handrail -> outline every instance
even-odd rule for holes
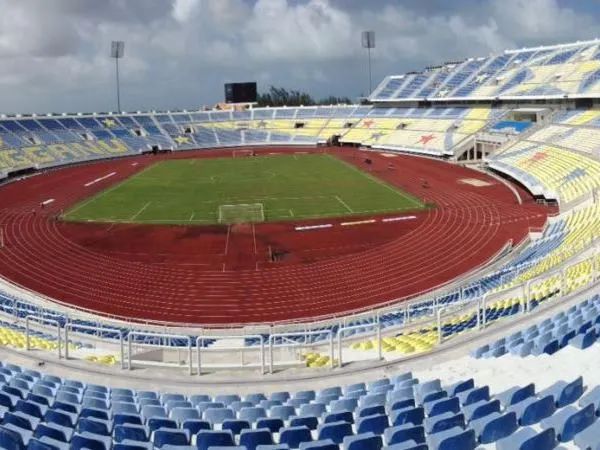
[[[216,335],[202,335],[197,337],[196,341],[197,353],[197,375],[201,377],[202,370],[201,359],[201,355],[202,351],[211,351],[208,349],[203,349],[203,341],[207,339],[237,339],[241,338],[246,339],[258,339],[260,343],[260,356],[261,374],[265,374],[265,362],[264,341],[264,337],[261,335],[230,335],[226,336]],[[243,347],[242,349],[242,356],[243,354]],[[242,364],[243,366],[243,359]]]
[[[320,331],[308,331],[300,332],[278,333],[270,334],[268,338],[269,354],[269,373],[273,374],[274,362],[274,357],[273,353],[274,349],[274,343],[275,339],[280,338],[284,338],[290,336],[303,336],[305,339],[304,345],[307,345],[306,339],[310,336],[317,335],[321,335],[325,334],[329,337],[330,347],[330,357],[331,367],[334,368],[333,334],[333,330],[324,330]],[[292,346],[297,346],[302,344],[295,343],[295,345],[289,345]],[[284,345],[280,345],[279,348],[284,347],[288,347]]]
[[[128,369],[132,371],[132,342],[134,337],[156,337],[162,339],[181,339],[187,341],[188,353],[189,373],[191,376],[193,371],[192,348],[192,341],[190,337],[181,335],[169,334],[154,333],[142,332],[130,332],[127,337],[128,341]],[[143,343],[136,343],[136,345],[162,348],[169,347],[165,345],[159,345]]]
[[[46,324],[55,325],[57,330],[57,348],[58,358],[61,359],[62,358],[61,349],[61,329],[60,322],[56,320],[48,318],[38,317],[34,315],[29,315],[25,317],[26,331],[26,350],[29,351],[31,350],[30,341],[30,327],[29,323],[32,320],[41,324]]]
[[[68,319],[64,329],[65,337],[65,359],[69,360],[69,331],[73,331],[73,329],[81,329],[91,331],[97,331],[109,333],[118,335],[119,342],[120,356],[120,361],[121,369],[125,369],[124,352],[124,333],[120,330],[116,330],[112,328],[108,328],[100,326],[94,326],[74,324]]]

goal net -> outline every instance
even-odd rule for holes
[[[258,223],[264,221],[264,211],[263,204],[259,203],[255,203],[253,204],[242,204],[220,205],[218,212],[218,219],[219,223],[227,224],[250,223]]]
[[[233,150],[233,158],[246,157],[255,156],[255,151],[250,149],[242,149],[240,150]]]

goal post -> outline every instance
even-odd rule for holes
[[[264,208],[262,203],[254,203],[250,204],[232,204],[220,205],[218,211],[218,222],[224,224],[255,223],[264,222],[265,218],[264,213]]]

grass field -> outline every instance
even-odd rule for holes
[[[63,216],[65,220],[133,223],[202,224],[219,223],[219,211],[221,205],[261,204],[265,221],[274,221],[417,210],[425,207],[422,202],[349,164],[330,155],[274,155],[255,157],[177,160],[159,162],[117,185],[105,190],[75,206]],[[230,213],[235,208],[224,209]]]

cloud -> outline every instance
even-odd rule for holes
[[[360,45],[360,31],[373,29],[377,34],[377,47],[374,52],[374,68],[376,81],[388,74],[421,69],[425,66],[464,57],[484,55],[507,48],[590,38],[598,27],[598,16],[581,9],[584,2],[564,2],[560,0],[437,0],[420,1],[365,0],[101,0],[0,0],[0,112],[114,110],[114,64],[108,56],[111,39],[126,40],[126,56],[121,65],[123,105],[129,109],[193,107],[222,100],[222,82],[256,80],[265,88],[270,84],[308,90],[317,96],[344,95],[354,97],[367,92],[366,56]]]

